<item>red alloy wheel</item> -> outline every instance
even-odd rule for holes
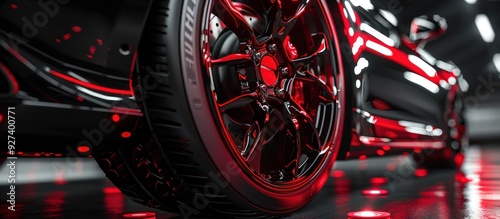
[[[323,10],[320,1],[302,5],[295,16],[286,16],[289,20],[276,22],[275,15],[259,8],[260,1],[239,1],[231,3],[241,14],[250,26],[238,25],[233,20],[214,9],[207,24],[209,31],[208,37],[202,42],[206,56],[205,63],[206,71],[211,75],[212,91],[212,99],[221,128],[229,145],[239,162],[256,181],[266,186],[297,186],[309,180],[324,168],[323,165],[330,162],[330,152],[339,145],[332,144],[335,138],[335,131],[339,126],[341,119],[339,86],[342,82],[339,76],[337,59],[335,52],[336,45],[325,20],[329,19]],[[271,11],[277,6],[269,5]]]

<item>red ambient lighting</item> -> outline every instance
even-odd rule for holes
[[[385,155],[385,151],[383,150],[377,150],[377,154],[380,156],[381,156]]]
[[[381,100],[376,98],[372,102],[373,106],[375,109],[384,110],[390,110],[391,108],[389,104],[384,101]]]
[[[333,172],[332,170],[331,176],[334,178],[341,178],[345,176],[345,175],[344,171],[340,170],[334,170]]]
[[[2,63],[0,63],[0,67],[1,69],[7,76],[11,82],[13,86],[13,93],[16,94],[19,90],[19,86],[17,81],[14,76],[8,68]]]
[[[77,79],[63,74],[53,70],[50,70],[50,73],[60,78],[68,81],[78,85],[86,87],[91,89],[100,91],[110,93],[121,95],[125,95],[132,96],[133,94],[131,90],[122,90],[105,87],[97,85],[87,82],[81,81]]]
[[[428,170],[424,169],[417,169],[416,171],[415,169],[414,175],[418,177],[424,177],[428,175]]]
[[[105,194],[120,194],[121,192],[117,187],[111,186],[113,187],[107,187],[103,188],[104,195]]]
[[[123,215],[124,218],[139,218],[148,219],[152,219],[156,218],[156,213],[152,212],[138,212],[134,213],[128,213]]]
[[[71,38],[71,34],[69,33],[68,33],[64,35],[63,38],[65,40],[69,40]]]
[[[373,185],[382,185],[387,183],[387,179],[384,177],[374,177],[370,179],[370,183]]]
[[[72,29],[72,31],[76,33],[80,33],[82,30],[83,29],[79,26],[73,26]]]
[[[88,146],[78,146],[77,150],[78,150],[79,153],[88,153],[90,151],[90,147]]]
[[[389,194],[390,193],[386,190],[382,189],[368,189],[366,190],[362,190],[361,194],[365,196],[385,196]]]
[[[121,134],[122,138],[127,138],[131,137],[131,133],[129,132],[124,132]]]
[[[374,211],[359,211],[357,212],[352,212],[348,213],[348,219],[363,219],[367,218],[384,219],[390,219],[390,213],[386,212]]]
[[[118,114],[114,114],[112,117],[112,121],[115,122],[119,122],[120,120],[120,116]]]

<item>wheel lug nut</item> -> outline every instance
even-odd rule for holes
[[[254,54],[254,59],[258,61],[260,61],[262,57],[262,54],[261,54],[257,52],[257,53]]]
[[[284,76],[288,76],[289,72],[288,67],[283,67],[279,69],[281,75]]]
[[[274,52],[278,50],[276,49],[278,49],[276,44],[271,44],[269,45],[268,46],[268,51],[270,52]]]
[[[285,91],[283,89],[277,88],[276,90],[275,88],[275,93],[276,97],[283,99],[285,96]]]

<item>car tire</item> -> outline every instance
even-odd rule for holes
[[[153,207],[188,216],[213,216],[254,217],[287,215],[303,207],[314,198],[326,181],[341,144],[347,114],[345,94],[346,88],[338,39],[325,0],[299,1],[293,13],[283,7],[282,13],[277,13],[279,0],[273,5],[260,5],[260,1],[242,0],[235,1],[223,0],[182,1],[156,0],[153,4],[144,32],[137,59],[137,74],[134,78],[136,99],[143,109],[144,119],[139,122],[132,137],[120,147],[106,146],[95,151],[94,156],[108,177],[122,192],[138,202]],[[282,15],[283,21],[268,23],[276,14]],[[287,28],[290,21],[294,22],[294,28]],[[243,27],[243,18],[251,28]],[[266,39],[261,38],[267,35],[273,36]]]

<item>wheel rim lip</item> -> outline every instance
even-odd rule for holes
[[[325,153],[319,156],[320,160],[313,164],[314,168],[313,170],[308,170],[308,173],[301,177],[284,182],[278,181],[272,182],[265,179],[256,172],[249,163],[245,161],[241,155],[239,150],[224,124],[223,118],[223,114],[217,105],[217,101],[214,92],[210,91],[211,95],[209,95],[211,99],[209,102],[213,104],[213,109],[217,115],[216,121],[224,136],[223,139],[230,148],[229,150],[233,157],[245,168],[242,168],[244,171],[255,177],[249,177],[268,188],[280,188],[288,189],[294,187],[300,187],[309,181],[309,180],[318,176],[325,165],[330,165],[334,162],[330,157],[336,155],[340,146],[340,134],[339,129],[341,129],[344,119],[345,111],[342,107],[345,101],[343,71],[340,49],[335,29],[333,27],[333,21],[327,9],[326,3],[322,0],[317,0],[318,8],[315,10],[322,13],[321,18],[328,20],[321,24],[324,32],[327,32],[328,38],[328,44],[334,49],[328,50],[328,58],[325,58],[335,69],[331,76],[336,78],[333,83],[338,90],[337,101],[334,105],[335,115],[331,117],[334,121],[331,125],[332,130],[330,133],[332,136],[328,138],[328,143],[323,144],[322,146],[329,145]],[[212,67],[202,66],[206,69],[210,69]],[[209,11],[208,13],[212,12],[210,7]],[[331,160],[331,162],[327,162],[325,161]]]

